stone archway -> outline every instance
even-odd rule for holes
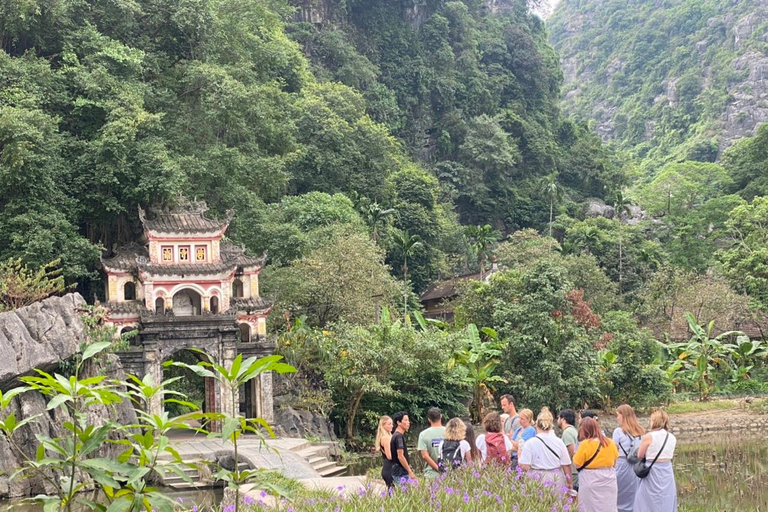
[[[213,314],[219,314],[219,300],[218,296],[213,295],[210,299],[210,312]]]
[[[165,313],[165,298],[163,297],[158,297],[155,301],[155,313],[159,315],[164,315]]]
[[[240,342],[251,342],[251,328],[249,324],[245,323],[239,323],[239,328]]]
[[[162,377],[164,381],[176,377],[182,377],[169,386],[170,390],[182,392],[185,396],[184,400],[198,405],[200,411],[205,413],[218,412],[218,404],[219,400],[216,391],[216,383],[214,379],[201,377],[192,371],[182,367],[173,366],[165,367],[165,363],[169,361],[178,361],[190,365],[195,365],[202,361],[213,363],[214,359],[207,354],[183,348],[163,359]],[[164,410],[169,413],[170,418],[196,411],[171,403],[163,406]]]
[[[244,288],[243,281],[239,278],[235,278],[232,283],[232,298],[244,298]]]
[[[173,297],[173,314],[176,316],[200,316],[202,309],[202,299],[200,294],[188,287],[177,292]]]
[[[155,384],[163,381],[163,363],[180,351],[201,350],[210,360],[229,368],[239,352],[245,359],[252,356],[261,357],[271,354],[272,347],[259,343],[240,343],[239,338],[239,325],[230,318],[217,315],[187,316],[180,317],[176,316],[147,315],[142,317],[140,328],[140,341],[142,349],[138,354],[134,351],[119,353],[124,365],[140,378],[150,375]],[[222,412],[233,413],[239,405],[247,417],[260,417],[269,422],[273,422],[272,379],[270,374],[264,374],[233,394],[214,381],[204,384],[205,410],[211,412]],[[163,404],[159,396],[153,398],[148,405],[148,411],[152,414],[162,414]],[[213,424],[209,427],[213,430],[221,429],[221,425]]]

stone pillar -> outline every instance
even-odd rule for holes
[[[151,375],[152,381],[152,385],[156,386],[163,381],[162,357],[155,342],[144,342],[144,361],[145,359],[144,375]],[[148,413],[161,415],[164,409],[161,396],[154,396],[148,405]]]
[[[113,275],[108,275],[108,292],[107,301],[118,301],[118,278]]]
[[[250,274],[250,297],[254,298],[258,298],[260,293],[259,288],[259,280],[258,273]]]
[[[210,312],[210,295],[205,295],[202,297],[203,303],[203,308],[204,312]]]
[[[267,372],[260,375],[258,385],[255,386],[258,391],[256,398],[258,404],[260,405],[259,410],[260,417],[270,424],[274,424],[273,395],[272,372]]]
[[[257,334],[259,342],[264,342],[266,339],[267,330],[266,327],[266,318],[262,316],[257,319]]]
[[[218,411],[231,416],[233,408],[237,414],[239,407],[239,389],[235,390],[234,397],[229,389],[224,389],[219,385],[218,393],[220,398]],[[230,369],[237,354],[236,341],[222,341],[221,356],[219,363],[226,368]]]

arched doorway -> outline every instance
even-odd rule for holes
[[[165,299],[162,297],[158,297],[155,301],[155,310],[156,314],[160,315],[164,315],[165,313]]]
[[[210,300],[210,310],[212,314],[218,314],[219,312],[219,298],[216,296],[212,296]]]
[[[242,298],[244,295],[244,289],[242,280],[240,278],[236,278],[232,284],[232,298]]]
[[[240,323],[239,326],[240,336],[240,340],[243,342],[250,342],[251,340],[250,329],[250,325],[246,323]]]
[[[182,289],[173,296],[173,314],[176,316],[197,316],[201,314],[201,298],[200,294],[190,289]]]
[[[211,412],[215,411],[216,400],[214,379],[198,376],[195,372],[183,367],[163,365],[163,380],[171,379],[177,377],[181,377],[169,385],[168,389],[183,393],[186,398],[174,397],[197,405],[197,410],[203,412]],[[185,349],[180,349],[162,362],[177,361],[192,366],[202,361],[212,361],[207,355]],[[183,405],[167,402],[164,406],[170,417],[174,417],[196,411]]]
[[[134,282],[127,282],[124,286],[124,301],[131,301],[136,300],[136,290]]]
[[[137,326],[126,326],[121,328],[119,333],[121,338],[124,340],[126,335],[133,334],[128,340],[130,346],[137,346],[140,344],[137,334],[136,336]]]

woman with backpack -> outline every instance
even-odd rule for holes
[[[519,467],[529,475],[543,482],[552,482],[558,485],[572,489],[571,467],[571,460],[567,448],[561,439],[554,434],[554,418],[548,408],[543,407],[537,418],[535,425],[537,434],[526,442],[519,459]]]
[[[592,418],[584,418],[580,424],[579,431],[579,445],[573,459],[579,473],[579,486],[578,495],[580,507],[586,512],[617,512],[617,479],[614,467],[619,456],[615,443],[610,439],[604,436],[598,423]]]
[[[635,448],[639,446],[642,437],[645,433],[644,429],[639,423],[632,407],[626,404],[622,404],[617,409],[616,415],[618,426],[614,431],[612,437],[619,450],[619,457],[616,463],[615,470],[618,490],[617,501],[618,512],[633,512],[634,501],[639,479],[635,474],[631,463],[628,458]]]
[[[510,463],[510,458],[509,454],[512,449],[512,444],[508,437],[502,433],[502,423],[499,413],[495,412],[490,412],[483,418],[483,426],[486,433],[478,436],[476,441],[477,447],[480,452],[482,460],[487,463],[493,462],[497,463],[506,464]]]
[[[453,418],[447,422],[443,440],[438,447],[439,458],[438,463],[442,471],[455,468],[463,464],[464,461],[472,462],[471,447],[466,440],[466,424],[459,418]]]
[[[637,457],[641,460],[646,460],[646,469],[650,466],[649,474],[640,480],[636,491],[633,512],[677,512],[677,493],[672,461],[676,446],[676,437],[669,432],[669,415],[664,411],[658,410],[652,413],[650,420],[650,432],[644,435],[638,449]]]

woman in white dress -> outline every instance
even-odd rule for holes
[[[535,425],[537,434],[526,442],[518,459],[519,467],[529,475],[543,482],[549,481],[572,490],[571,467],[571,458],[565,445],[561,439],[554,434],[554,419],[548,408],[544,407],[537,417]]]
[[[646,478],[640,479],[635,497],[633,512],[677,512],[677,499],[676,484],[672,464],[676,443],[676,437],[669,432],[669,417],[665,411],[656,411],[651,414],[650,427],[650,432],[643,437],[638,450],[638,457],[646,460],[646,466],[653,464],[649,474]]]

